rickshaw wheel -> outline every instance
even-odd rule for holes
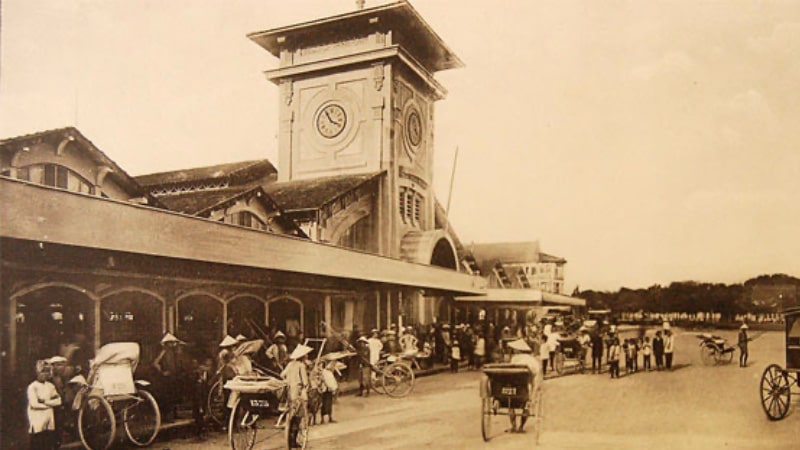
[[[286,447],[288,450],[299,448],[303,450],[307,447],[309,437],[310,423],[310,414],[306,411],[302,411],[299,409],[291,409],[287,415],[285,431]],[[291,437],[291,432],[294,427],[299,427],[296,440],[300,447],[294,446]],[[299,421],[295,424],[293,418],[299,414]]]
[[[80,439],[86,449],[91,450],[104,450],[109,448],[116,434],[116,425],[114,412],[111,405],[103,396],[92,394],[83,399],[78,415],[78,426]]]
[[[555,357],[554,366],[557,373],[557,374],[561,375],[564,371],[564,365],[565,357],[563,353],[562,352],[558,352],[553,356]]]
[[[706,365],[715,365],[717,361],[717,353],[716,349],[710,346],[705,345],[700,349],[701,354],[701,358],[705,366]]]
[[[225,425],[228,413],[225,403],[225,398],[223,385],[221,377],[220,379],[219,377],[209,390],[207,401],[207,410],[210,417],[217,425],[221,426]]]
[[[383,374],[383,385],[386,392],[389,396],[397,398],[406,396],[413,389],[414,381],[414,374],[410,367],[402,363],[394,363],[387,368]]]
[[[256,426],[257,416],[252,414],[243,407],[240,406],[240,402],[238,400],[232,409],[229,420],[228,437],[230,445],[233,450],[248,450],[252,449],[255,443],[257,430]]]
[[[160,410],[156,401],[152,395],[148,392],[140,389],[137,393],[138,397],[133,405],[125,408],[123,415],[124,425],[125,431],[131,442],[137,446],[142,447],[149,445],[154,441],[159,431],[161,420]]]
[[[791,399],[791,385],[787,373],[778,364],[771,364],[764,370],[760,384],[761,404],[764,411],[770,420],[779,420],[784,418],[788,412]]]
[[[491,421],[492,415],[491,406],[492,398],[482,398],[481,412],[482,416],[481,424],[481,428],[482,436],[484,441],[489,441],[490,437],[491,427]]]

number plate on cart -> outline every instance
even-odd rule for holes
[[[249,400],[251,408],[252,407],[259,408],[268,408],[269,406],[269,401],[264,399],[251,399]]]
[[[516,395],[517,392],[517,388],[515,387],[503,387],[501,390],[501,394],[506,395]]]

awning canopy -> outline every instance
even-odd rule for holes
[[[485,283],[483,279],[440,267],[413,263],[325,244],[230,225],[168,211],[34,184],[0,176],[0,237],[136,254],[224,264],[291,274],[325,277],[347,283],[360,282],[402,286],[466,295],[482,293]]]
[[[455,301],[467,303],[479,303],[514,306],[549,306],[554,305],[577,306],[585,306],[586,301],[582,299],[546,292],[536,289],[486,289],[484,294],[473,296],[457,296]]]

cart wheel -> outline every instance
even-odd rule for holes
[[[290,450],[299,448],[303,450],[307,447],[309,437],[310,423],[310,414],[305,410],[292,408],[287,415],[286,422],[287,426],[285,428],[286,448]],[[297,429],[296,443],[299,444],[299,447],[294,445],[292,441],[292,430]]]
[[[116,424],[114,412],[110,403],[100,395],[93,394],[85,398],[81,405],[78,415],[78,422],[79,434],[81,441],[86,449],[91,450],[104,450],[109,448],[115,436],[116,430]]]
[[[137,446],[143,447],[152,443],[158,434],[161,422],[160,410],[156,401],[150,392],[142,390],[137,391],[138,397],[131,406],[125,408],[123,415],[124,425],[125,431],[131,442]]]
[[[715,365],[717,360],[717,352],[715,348],[709,346],[703,345],[700,350],[701,354],[701,358],[705,366],[706,365]]]
[[[785,417],[789,409],[791,392],[791,385],[789,381],[787,373],[778,364],[772,364],[767,367],[763,373],[760,384],[761,403],[764,411],[770,420],[779,420]]]
[[[729,364],[732,362],[735,351],[732,348],[731,350],[723,353],[722,359],[725,364]]]
[[[489,441],[490,437],[491,427],[491,421],[492,417],[491,406],[492,398],[482,398],[481,412],[482,416],[481,427],[482,436],[484,441]]]
[[[396,363],[389,366],[383,373],[383,385],[386,392],[389,396],[397,398],[407,396],[413,388],[415,377],[413,372],[410,367],[402,363]]]
[[[227,422],[229,413],[225,404],[225,395],[222,378],[217,378],[210,388],[207,400],[207,410],[210,417],[218,426],[224,426]]]
[[[564,365],[565,357],[563,353],[559,352],[558,352],[553,356],[555,357],[554,366],[556,371],[559,375],[563,374],[564,370]]]
[[[229,418],[228,429],[228,439],[232,450],[248,450],[252,449],[255,443],[257,431],[256,424],[259,415],[252,414],[248,411],[237,401],[233,407]]]

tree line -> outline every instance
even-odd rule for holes
[[[740,284],[705,283],[693,281],[673,282],[667,286],[655,285],[641,289],[631,289],[624,287],[614,292],[589,290],[581,291],[577,286],[572,296],[587,300],[587,309],[609,309],[616,313],[621,312],[665,313],[676,312],[693,314],[700,312],[711,312],[720,313],[723,320],[733,320],[737,314],[778,312],[791,304],[798,305],[797,294],[800,289],[800,279],[785,274],[759,275]]]

